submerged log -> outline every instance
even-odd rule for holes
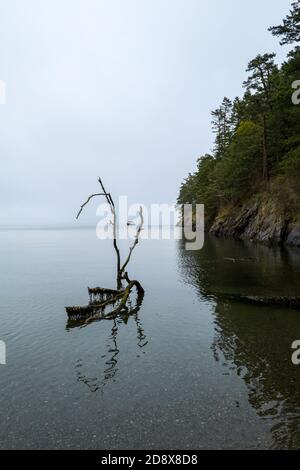
[[[264,306],[284,307],[293,309],[300,310],[300,297],[296,296],[297,297],[276,296],[272,297],[264,296],[250,296],[246,295],[234,294],[218,293],[217,296],[218,297],[225,301],[233,301],[246,303],[259,305]]]
[[[86,306],[75,306],[65,307],[66,311],[70,320],[71,319],[85,318],[93,316],[99,316],[104,317],[106,316],[105,311],[105,309],[108,304],[107,303],[105,307],[103,304],[96,305],[98,304],[90,304]],[[110,311],[109,313],[106,315],[110,315]]]
[[[67,330],[74,328],[83,327],[87,326],[95,322],[100,321],[115,320],[118,316],[122,322],[127,323],[130,317],[135,317],[139,311],[143,301],[144,295],[143,291],[138,291],[137,294],[136,302],[132,305],[126,311],[122,311],[122,315],[120,315],[114,310],[107,313],[104,313],[100,311],[95,311],[90,315],[86,315],[68,316],[67,327],[66,325]]]
[[[92,291],[99,292],[104,292],[108,293],[114,292],[114,295],[105,300],[99,301],[90,301],[89,305],[85,306],[71,306],[65,307],[67,313],[69,317],[74,317],[91,315],[96,314],[100,312],[104,312],[105,308],[110,305],[114,305],[123,298],[124,291],[113,291],[109,289],[96,288]],[[88,288],[91,297],[91,290],[92,289]]]
[[[300,309],[300,297],[269,297],[251,296],[247,296],[243,297],[242,295],[242,299],[251,303],[266,305],[280,306],[295,309]]]
[[[89,317],[100,314],[102,318],[111,318],[129,310],[126,305],[132,289],[135,287],[139,295],[144,294],[144,290],[139,282],[135,280],[131,281],[128,278],[129,283],[125,289],[121,290],[115,290],[97,287],[95,288],[88,288],[90,298],[95,295],[100,295],[104,299],[105,294],[110,296],[105,300],[99,301],[91,300],[88,306],[69,306],[65,308],[69,318]],[[116,308],[106,313],[105,314],[105,309],[110,305],[114,306],[118,304]]]
[[[88,290],[89,294],[97,295],[100,294],[100,295],[102,294],[115,295],[119,293],[121,291],[112,289],[98,287],[94,288],[89,288],[88,286]]]
[[[90,305],[86,306],[73,306],[65,307],[67,313],[69,317],[72,316],[77,316],[88,315],[92,313],[93,307]]]
[[[88,286],[88,291],[90,299],[90,303],[103,302],[107,301],[108,302],[123,293],[123,290],[117,290],[98,287],[94,288],[89,288]]]

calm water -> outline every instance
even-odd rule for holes
[[[300,250],[281,251],[229,241],[207,240],[201,252],[186,252],[181,241],[142,241],[135,253],[129,270],[131,275],[141,281],[145,289],[145,296],[139,311],[126,321],[98,321],[82,327],[67,323],[64,305],[85,305],[88,299],[86,286],[114,287],[113,263],[114,256],[110,243],[97,240],[93,230],[0,231],[1,277],[0,281],[1,303],[0,339],[7,344],[7,365],[0,368],[0,448],[142,448],[150,449],[255,448],[300,448],[300,368],[291,364],[291,343],[300,337],[300,312],[279,308],[254,306],[226,300],[226,294],[300,295]]]

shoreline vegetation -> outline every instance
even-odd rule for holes
[[[243,84],[245,91],[243,98],[236,97],[233,101],[225,97],[220,107],[212,112],[212,129],[215,135],[215,141],[212,154],[203,155],[198,159],[195,173],[189,174],[181,186],[178,198],[178,204],[205,204],[205,228],[215,235],[255,241],[272,244],[284,244],[300,247],[300,45],[300,0],[292,2],[290,11],[281,25],[268,28],[272,34],[280,38],[280,44],[295,46],[288,54],[284,63],[280,66],[275,63],[276,54],[270,53],[260,54],[250,61],[247,68],[248,78]]]

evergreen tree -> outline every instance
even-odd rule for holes
[[[245,113],[245,103],[238,97],[236,97],[233,102],[232,109],[231,123],[232,129],[232,133],[234,134],[244,117]]]
[[[257,111],[260,116],[262,131],[262,145],[263,179],[269,179],[269,173],[268,150],[267,125],[267,116],[268,112],[272,113],[273,109],[272,94],[274,76],[278,69],[274,62],[275,54],[269,54],[259,55],[251,61],[249,63],[246,71],[252,73],[244,83],[244,86],[249,93],[254,92],[255,100],[257,104]]]
[[[212,127],[213,131],[216,135],[214,153],[216,158],[220,158],[224,155],[227,148],[230,143],[232,137],[233,131],[233,122],[232,118],[233,106],[232,102],[226,97],[224,97],[221,106],[215,110],[211,113],[213,118],[212,123]]]
[[[215,141],[215,145],[213,151],[216,158],[220,158],[222,154],[223,144],[223,134],[222,136],[223,129],[222,120],[223,120],[221,108],[217,108],[217,109],[211,112],[212,118],[211,125],[212,123],[212,130],[215,135],[216,133]]]
[[[278,36],[282,38],[280,42],[281,45],[291,44],[296,42],[300,42],[300,0],[297,0],[292,3],[292,8],[289,13],[283,21],[282,25],[270,27],[268,31],[271,31],[274,36]]]
[[[274,59],[276,56],[275,52],[270,54],[259,55],[249,62],[246,72],[252,73],[244,83],[244,87],[250,92],[259,93],[272,111],[272,102],[271,97],[273,81],[274,81],[274,76],[278,69],[274,62]]]
[[[248,65],[247,71],[249,75],[244,83],[245,91],[243,98],[235,98],[233,102],[225,97],[219,108],[212,112],[213,133],[216,133],[214,155],[205,155],[199,159],[196,172],[188,177],[181,186],[178,202],[182,204],[189,202],[205,203],[206,221],[213,221],[220,208],[230,204],[240,204],[259,191],[277,191],[280,204],[284,204],[290,210],[300,212],[300,106],[292,103],[292,83],[299,80],[300,62],[300,46],[296,46],[294,50],[288,53],[287,59],[279,69],[274,61],[275,54],[258,55]],[[292,4],[293,9],[284,21],[283,26],[271,28],[273,35],[283,36],[282,43],[299,42],[299,16],[300,0]],[[269,178],[269,184],[264,183]]]

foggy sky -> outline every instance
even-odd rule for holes
[[[56,225],[77,226],[74,217],[80,205],[89,194],[98,191],[97,176],[101,175],[108,188],[116,196],[126,194],[130,202],[153,203],[175,203],[182,178],[195,169],[196,158],[212,149],[212,140],[210,111],[218,106],[225,95],[232,99],[241,93],[247,64],[256,54],[274,51],[278,53],[278,63],[283,60],[287,52],[267,30],[269,26],[279,24],[290,8],[290,0],[254,0],[250,2],[232,0],[0,0],[0,78],[6,82],[7,104],[0,106],[0,225]],[[94,223],[95,219],[95,203],[82,217],[80,224]]]

